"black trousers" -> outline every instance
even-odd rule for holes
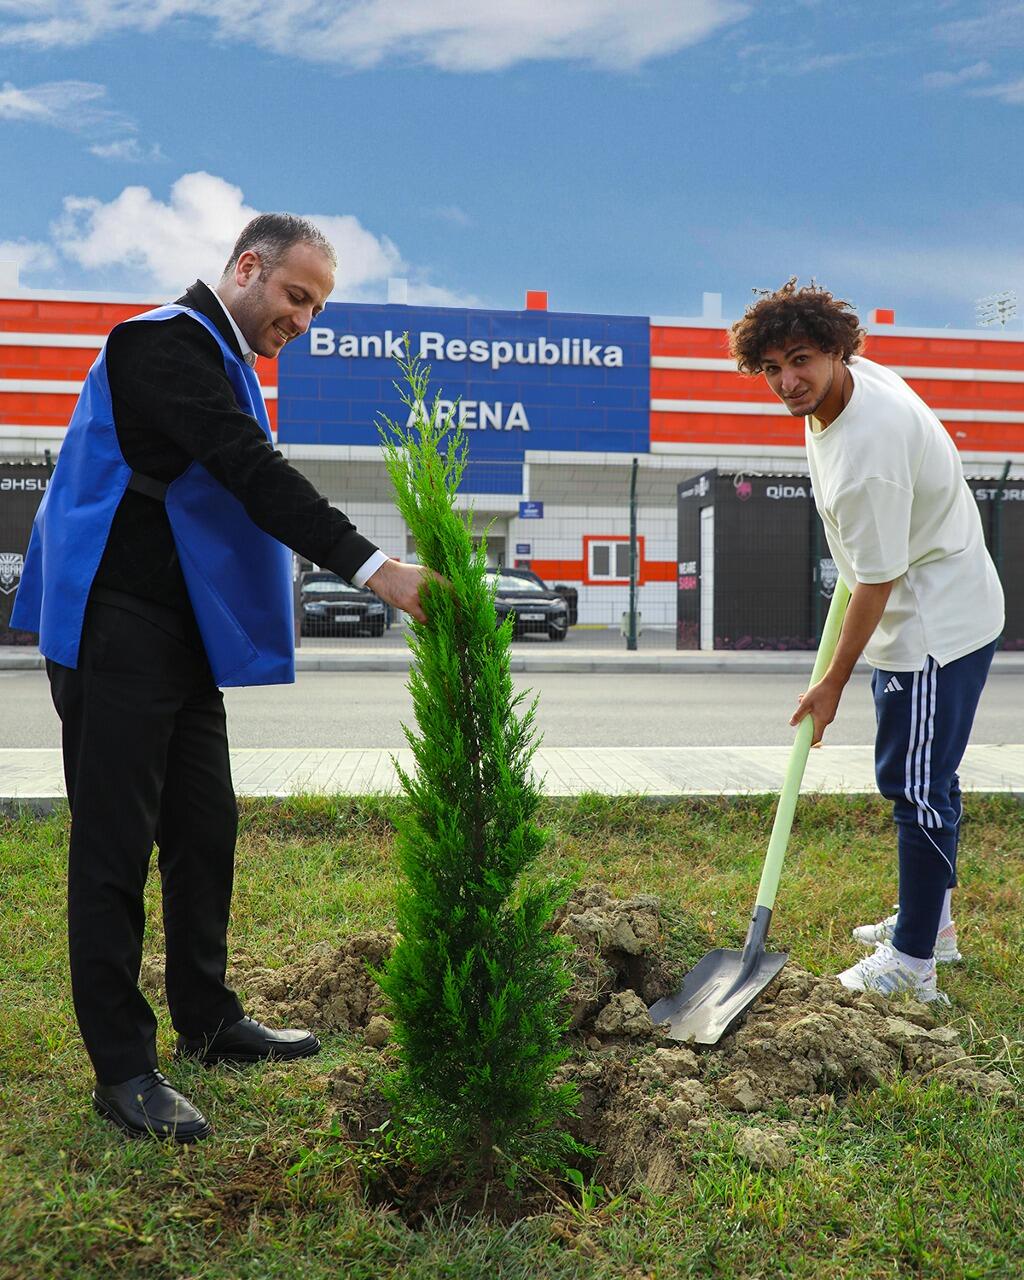
[[[215,685],[193,620],[102,592],[87,609],[78,669],[47,662],[53,702],[61,719],[66,786],[72,818],[68,870],[68,938],[74,1007],[83,1039],[100,1084],[116,1084],[156,1067],[156,1017],[138,987],[145,923],[144,890],[154,843],[158,846],[166,947],[166,990],[173,1024],[180,1033],[197,1037],[239,1020],[244,1011],[224,980],[238,810],[231,781],[223,697]]]

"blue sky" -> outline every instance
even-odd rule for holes
[[[812,274],[863,309],[893,306],[899,324],[972,327],[976,298],[1009,287],[1024,297],[1024,0],[776,0],[118,0],[0,0],[0,258],[17,257],[24,285],[173,296],[197,274],[216,275],[238,228],[252,212],[280,207],[321,217],[340,251],[339,295],[362,301],[383,300],[389,275],[409,278],[412,301],[519,308],[525,288],[547,288],[555,309],[663,315],[697,314],[703,291],[722,292],[726,316],[738,316],[754,288]]]

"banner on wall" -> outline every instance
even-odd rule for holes
[[[281,354],[278,391],[278,439],[281,444],[377,445],[379,414],[407,426],[411,415],[394,384],[399,375],[396,359],[405,349],[431,367],[431,393],[441,396],[441,413],[450,412],[467,433],[470,460],[463,486],[468,492],[520,493],[525,450],[649,452],[650,324],[647,317],[329,303],[304,337],[286,346]]]
[[[8,625],[17,589],[20,583],[33,520],[48,483],[50,467],[44,464],[23,463],[0,463],[0,644],[32,644],[37,638],[31,633],[11,630]]]

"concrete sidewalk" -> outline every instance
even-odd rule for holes
[[[512,672],[674,674],[728,673],[735,674],[810,674],[815,656],[813,651],[765,651],[743,650],[679,651],[668,649],[613,650],[606,647],[573,647],[573,637],[559,645],[517,643],[510,654]],[[350,647],[302,647],[296,653],[296,669],[300,672],[335,671],[407,672],[411,655],[406,647],[378,647],[354,644]],[[0,671],[43,670],[44,662],[37,648],[0,646]],[[1024,651],[996,653],[992,669],[994,674],[1024,674]],[[857,669],[868,670],[862,661]]]
[[[788,747],[650,748],[540,748],[535,756],[535,771],[546,795],[554,797],[593,792],[614,796],[637,795],[653,798],[728,796],[776,792],[781,788],[789,755]],[[234,749],[231,754],[235,789],[240,796],[282,796],[313,793],[339,795],[391,794],[399,789],[392,756],[407,770],[413,769],[412,752],[371,749],[270,749]],[[0,749],[0,805],[46,810],[65,797],[59,749]],[[827,747],[811,751],[802,789],[809,793],[870,794],[875,792],[871,746]],[[1024,794],[1024,744],[969,746],[959,775],[964,791]]]

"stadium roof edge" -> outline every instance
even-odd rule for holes
[[[13,289],[0,287],[0,301],[19,301],[89,302],[153,307],[163,305],[174,298],[157,299],[149,295],[115,292],[18,288]],[[876,337],[894,336],[939,339],[995,341],[1024,343],[1024,329],[967,329],[935,328],[865,323],[864,328],[869,335]],[[668,328],[695,328],[728,330],[733,322],[717,316],[649,316],[651,327]],[[611,315],[620,313],[572,311],[561,314],[586,315],[590,314]],[[513,310],[509,308],[443,308],[447,310]],[[345,301],[331,297],[332,302]]]
[[[13,290],[0,288],[0,302],[13,301],[91,302],[121,304],[139,304],[150,307],[162,305],[166,300],[155,299],[148,295],[113,292],[102,292],[71,290],[48,290],[21,288]]]
[[[980,328],[976,329],[924,328],[891,324],[872,324],[862,322],[865,331],[871,336],[878,337],[893,336],[938,339],[1001,341],[1024,343],[1024,329],[1013,330]],[[728,330],[733,322],[719,318],[650,316],[651,327],[668,328],[696,328]]]

